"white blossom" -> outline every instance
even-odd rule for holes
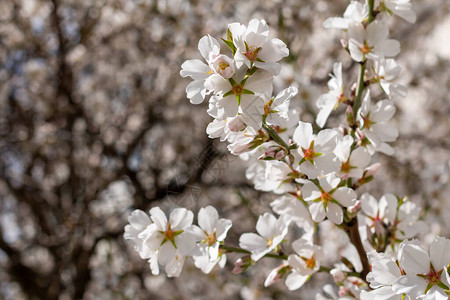
[[[341,165],[340,169],[337,173],[337,175],[344,179],[351,178],[360,178],[363,176],[364,168],[368,166],[370,162],[371,157],[367,150],[363,147],[358,147],[352,151],[351,148],[354,142],[354,140],[351,136],[347,135],[338,139],[338,142],[334,152],[340,161]]]
[[[239,243],[240,247],[249,251],[252,253],[252,260],[256,261],[260,259],[265,255],[273,250],[281,243],[288,231],[288,224],[283,217],[277,218],[269,213],[259,216],[256,226],[256,230],[259,234],[251,233],[245,233],[240,236]]]
[[[383,23],[375,20],[366,27],[365,29],[362,23],[356,22],[351,22],[348,28],[349,48],[351,56],[355,61],[360,62],[364,61],[365,59],[376,60],[382,59],[386,57],[392,57],[397,55],[400,51],[400,45],[398,41],[391,39],[387,39],[389,32],[388,27]]]
[[[288,260],[289,264],[292,268],[292,272],[287,277],[285,283],[289,290],[295,290],[301,287],[308,279],[311,275],[318,271],[320,267],[320,263],[324,258],[324,254],[320,246],[314,245],[310,241],[303,239],[298,239],[292,243],[292,247],[296,253],[289,255]]]
[[[357,1],[351,1],[344,13],[343,18],[337,17],[328,18],[323,24],[324,27],[327,28],[348,29],[350,23],[354,22],[356,23],[360,23],[368,17],[369,9],[367,3],[362,4],[361,2]]]
[[[337,108],[339,103],[345,101],[345,96],[343,95],[344,89],[342,74],[342,65],[340,62],[333,65],[333,74],[328,74],[331,78],[328,83],[329,92],[320,96],[317,101],[316,105],[319,110],[316,118],[316,122],[318,126],[323,127],[329,116],[332,111]]]
[[[252,19],[249,23],[247,27],[238,23],[231,23],[228,27],[232,34],[234,44],[237,49],[234,58],[239,68],[243,63],[249,68],[253,65],[258,68],[266,70],[276,76],[280,71],[280,65],[276,62],[289,55],[289,51],[284,42],[276,38],[269,38],[269,28],[265,20]]]
[[[382,152],[389,155],[393,154],[393,149],[384,142],[390,142],[395,141],[398,136],[398,131],[396,127],[387,123],[391,119],[395,112],[395,106],[391,100],[383,100],[378,102],[373,106],[370,99],[370,92],[368,91],[363,98],[360,109],[358,111],[356,119],[359,124],[362,136],[361,137],[364,146],[367,146],[362,139],[366,138],[374,148],[373,150]],[[368,147],[369,151],[373,149]]]
[[[442,273],[449,271],[447,269],[450,263],[450,240],[442,237],[436,237],[434,241],[431,243],[429,253],[413,242],[404,242],[400,245],[399,256],[398,258],[400,265],[406,274],[397,279],[392,285],[393,291],[399,294],[403,293],[413,297],[417,297],[420,299],[448,299],[447,290],[448,292],[450,284],[447,280],[447,275]]]
[[[317,186],[311,182],[306,182],[302,188],[302,192],[304,200],[310,202],[309,206],[309,210],[312,216],[312,219],[316,222],[321,222],[326,217],[336,224],[341,224],[343,220],[343,212],[341,206],[348,207],[354,204],[356,200],[356,194],[352,189],[345,187],[337,187],[341,180],[333,174],[329,174],[319,179],[319,186]]]
[[[190,76],[193,80],[186,88],[187,96],[193,104],[199,104],[203,102],[207,94],[209,94],[212,90],[209,81],[214,73],[209,64],[211,59],[219,55],[220,50],[220,46],[217,40],[208,35],[201,38],[198,44],[198,48],[201,54],[207,63],[207,65],[198,59],[188,60],[182,64],[180,74],[183,77]]]
[[[410,1],[411,0],[378,0],[378,5],[390,15],[394,14],[397,15],[407,21],[411,23],[415,23],[416,19],[417,18],[415,13],[412,9],[412,5]]]
[[[293,139],[299,146],[298,152],[301,157],[299,170],[311,178],[315,178],[322,174],[328,174],[339,170],[340,165],[333,151],[336,145],[337,133],[336,131],[330,129],[326,129],[319,132],[317,136],[313,134],[312,125],[309,123],[300,122],[294,133]]]

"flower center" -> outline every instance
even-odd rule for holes
[[[426,281],[427,280],[429,283],[434,284],[438,284],[440,281],[440,276],[439,272],[433,271],[435,270],[431,270],[427,275]]]
[[[313,255],[312,257],[308,259],[305,261],[306,265],[308,268],[313,269],[315,266],[316,264],[316,262]]]
[[[241,95],[243,91],[243,86],[240,84],[235,84],[232,88],[232,90],[233,94],[237,95]]]
[[[369,47],[366,42],[364,42],[364,46],[362,47],[360,47],[360,48],[363,53],[363,54],[367,54],[371,52],[372,48],[373,47]]]
[[[175,233],[174,231],[170,229],[170,224],[168,228],[165,232],[164,235],[167,240],[171,240],[175,237]]]
[[[321,195],[321,199],[323,203],[328,203],[332,198],[330,194],[326,192],[323,192]]]
[[[306,149],[303,149],[303,152],[305,160],[313,160],[315,156],[314,150],[310,148]]]
[[[351,167],[351,166],[348,162],[344,162],[343,164],[342,162],[341,168],[340,170],[345,173],[348,173],[350,171]]]
[[[215,236],[214,234],[212,235],[207,235],[207,236],[205,240],[208,244],[210,246],[214,245],[216,242],[217,241]]]
[[[257,59],[258,53],[261,49],[260,47],[258,48],[257,48],[254,46],[250,46],[245,53],[244,53],[247,58],[251,61],[255,61]]]
[[[369,130],[370,126],[371,128],[372,122],[369,118],[370,117],[361,117],[363,118],[363,122],[364,122],[363,128],[368,128]]]
[[[274,241],[270,238],[267,238],[267,245],[268,247],[272,246],[273,242]]]
[[[228,67],[229,67],[229,64],[225,62],[221,62],[220,64],[219,62],[219,69],[224,70]]]

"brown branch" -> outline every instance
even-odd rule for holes
[[[358,227],[358,221],[356,217],[346,224],[346,231],[349,237],[351,242],[355,247],[359,255],[362,265],[363,269],[360,273],[361,278],[366,281],[366,278],[367,274],[371,271],[371,267],[368,260],[367,255],[363,246],[359,232]]]

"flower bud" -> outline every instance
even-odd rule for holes
[[[357,200],[354,205],[347,208],[347,211],[352,214],[356,214],[361,208],[361,201],[359,200]]]
[[[281,150],[277,152],[275,156],[276,159],[280,160],[284,158],[285,156],[285,152],[282,150]]]
[[[367,177],[374,176],[377,174],[381,167],[381,165],[380,163],[376,163],[372,165],[365,169],[363,177]]]
[[[349,294],[349,291],[351,291],[347,288],[343,286],[341,286],[339,287],[339,291],[338,293],[339,297],[344,297]]]
[[[291,268],[287,262],[284,262],[283,264],[277,267],[270,272],[264,283],[265,288],[266,287],[275,283],[279,281],[289,272]]]
[[[331,270],[330,273],[333,277],[334,281],[339,283],[343,282],[346,278],[346,277],[345,273],[341,270],[337,268],[335,268]]]
[[[233,274],[239,274],[247,270],[253,263],[253,262],[250,255],[246,255],[238,259],[234,264]]]

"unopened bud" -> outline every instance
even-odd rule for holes
[[[363,177],[375,176],[377,174],[381,167],[381,164],[379,163],[375,163],[364,170],[364,174]]]
[[[246,255],[248,256],[244,256],[238,259],[234,264],[233,274],[239,274],[245,271],[251,266],[253,262],[250,255]]]
[[[336,282],[340,283],[344,281],[346,277],[345,273],[341,270],[337,268],[335,268],[331,270],[330,273],[335,281]]]
[[[339,287],[339,291],[338,293],[339,297],[344,297],[349,294],[349,291],[351,291],[347,288],[343,286],[341,286]]]
[[[266,287],[275,283],[279,281],[289,272],[291,268],[287,262],[286,262],[272,270],[269,274],[264,283],[265,288]]]
[[[277,152],[275,156],[276,159],[280,160],[284,158],[285,156],[285,152],[282,150],[281,150]]]
[[[347,208],[347,211],[352,214],[356,214],[361,208],[361,201],[359,200],[358,199],[354,205]]]

